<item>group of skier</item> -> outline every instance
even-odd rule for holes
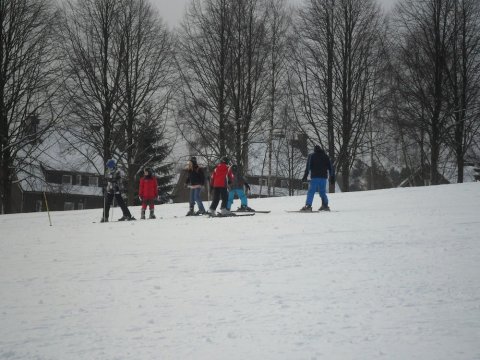
[[[229,158],[225,156],[221,160],[217,165],[213,171],[210,178],[209,189],[211,189],[213,198],[208,211],[205,210],[200,194],[206,183],[204,171],[197,163],[196,157],[192,157],[189,162],[187,169],[187,176],[185,184],[190,190],[190,200],[189,204],[190,208],[186,216],[202,215],[208,212],[210,216],[214,215],[219,203],[220,203],[220,215],[227,216],[232,214],[231,209],[235,194],[241,199],[241,206],[236,211],[244,211],[255,212],[252,208],[248,207],[248,201],[245,193],[244,188],[248,191],[250,187],[245,178],[241,173],[237,165],[231,164]],[[196,203],[198,207],[198,212],[193,211]]]
[[[224,156],[216,166],[210,176],[209,186],[207,187],[204,169],[198,165],[196,157],[191,157],[186,168],[187,175],[185,184],[190,190],[189,210],[186,215],[190,216],[207,214],[211,216],[216,216],[216,210],[220,202],[219,216],[232,216],[231,208],[236,194],[240,200],[242,205],[235,211],[240,212],[255,212],[255,210],[249,207],[246,192],[251,190],[239,166],[231,163],[229,158]],[[310,181],[305,206],[301,208],[299,212],[311,212],[314,195],[319,192],[322,204],[318,211],[330,211],[326,189],[329,178],[331,184],[335,183],[335,173],[329,157],[320,146],[315,145],[313,153],[308,155],[305,171],[302,180],[306,182],[310,174]],[[123,215],[118,221],[136,220],[131,214],[122,197],[121,190],[121,173],[117,168],[115,160],[111,159],[106,162],[106,182],[103,213],[101,222],[108,222],[110,207],[115,199],[122,210]],[[154,202],[158,195],[158,188],[157,179],[151,168],[144,168],[144,176],[140,179],[139,192],[139,198],[141,202],[141,219],[146,219],[145,215],[147,206],[149,207],[149,219],[155,219],[154,208]],[[209,209],[205,209],[201,197],[201,193],[204,187],[212,191],[212,199]],[[196,203],[198,211],[194,212]]]

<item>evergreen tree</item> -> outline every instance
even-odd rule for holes
[[[148,167],[152,169],[156,175],[158,184],[160,197],[162,197],[173,189],[172,181],[174,176],[173,174],[174,164],[167,161],[167,158],[170,153],[170,146],[166,143],[164,135],[161,131],[152,124],[149,124],[138,130],[136,143],[137,145],[137,150],[135,158],[135,165],[138,175],[135,179],[135,191],[138,192],[139,179],[143,174],[143,170]]]

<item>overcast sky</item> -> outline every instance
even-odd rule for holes
[[[180,21],[183,15],[186,6],[191,0],[150,0],[158,9],[164,21],[171,27],[176,26]],[[386,9],[390,9],[397,0],[376,0],[385,6]],[[293,3],[297,3],[300,4],[304,0],[289,0]]]

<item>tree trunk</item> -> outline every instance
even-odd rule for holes
[[[327,21],[326,25],[327,29],[327,90],[326,88],[327,96],[327,117],[328,139],[328,154],[334,168],[335,152],[334,123],[333,118],[334,114],[333,93],[333,77],[334,55],[334,28],[333,30],[334,19],[333,15],[334,5],[329,3],[327,10]],[[335,183],[329,183],[329,193],[335,193]]]
[[[12,212],[11,205],[12,184],[11,173],[11,157],[8,149],[3,149],[1,156],[1,166],[0,171],[1,179],[0,177],[1,189],[1,204],[0,213],[4,214],[8,214]],[[2,143],[2,147],[4,146]]]
[[[349,161],[344,161],[342,165],[342,192],[349,192],[349,178],[350,168],[348,162]]]

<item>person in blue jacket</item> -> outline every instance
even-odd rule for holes
[[[328,174],[330,177],[330,183],[335,184],[335,173],[329,157],[319,145],[315,145],[313,153],[309,154],[304,175],[302,181],[306,182],[309,174],[311,179],[309,186],[305,206],[300,210],[307,212],[312,210],[312,206],[314,195],[318,191],[322,200],[322,204],[318,211],[330,211],[328,200],[326,193],[326,187],[328,179]]]

